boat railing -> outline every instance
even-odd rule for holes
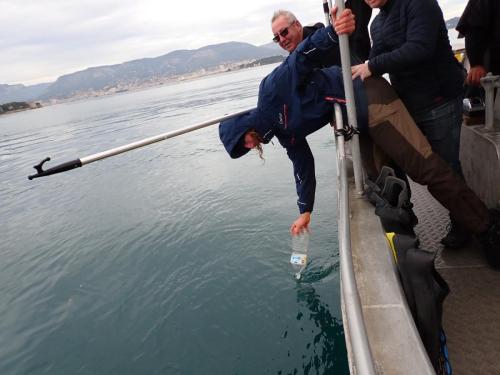
[[[359,140],[357,132],[358,128],[353,84],[351,77],[349,43],[347,35],[338,35],[339,47],[342,66],[342,76],[344,84],[345,96],[347,103],[347,125],[344,129],[342,112],[339,103],[334,104],[334,119],[336,127],[336,139],[338,190],[338,230],[341,288],[341,296],[347,328],[346,339],[350,352],[349,360],[355,374],[362,375],[376,375],[375,367],[369,343],[354,271],[351,247],[349,194],[349,185],[346,161],[345,142],[349,133],[352,140],[350,144],[354,176],[354,185],[357,195],[362,196],[364,187]],[[329,15],[329,9],[332,9],[332,0],[323,0],[323,7],[325,15],[325,21],[327,25],[332,24]],[[341,0],[334,0],[339,12],[344,10],[346,4]]]
[[[481,85],[483,86],[485,93],[484,108],[485,106],[485,129],[488,133],[499,129],[495,129],[495,121],[500,124],[500,96],[497,94],[495,98],[495,89],[500,88],[500,76],[495,76],[490,73],[485,77],[481,78]],[[470,62],[465,48],[454,48],[453,52],[455,57],[467,71],[470,69]]]
[[[494,76],[490,73],[485,77],[481,78],[481,85],[483,86],[485,93],[485,131],[495,131],[495,120],[500,121],[500,98],[497,93],[495,100],[495,89],[500,88],[500,76]],[[497,118],[494,118],[496,114]]]
[[[347,327],[349,341],[348,345],[351,349],[350,358],[352,365],[356,370],[356,374],[376,374],[374,363],[369,343],[364,320],[360,298],[355,278],[351,247],[350,220],[349,195],[349,184],[346,161],[345,142],[343,135],[336,137],[337,151],[338,201],[338,229],[341,287],[342,301],[346,319],[344,323]],[[335,122],[337,129],[343,129],[343,123],[341,110],[339,105],[335,103]]]

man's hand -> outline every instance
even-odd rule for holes
[[[309,231],[308,227],[310,222],[311,213],[310,212],[306,212],[302,214],[292,223],[292,224],[290,228],[290,233],[293,235],[297,235],[304,231],[304,230]]]
[[[364,82],[365,78],[372,76],[370,75],[372,75],[367,63],[362,64],[356,65],[351,67],[352,78],[354,79],[358,77],[360,77]]]
[[[480,84],[480,79],[486,76],[487,72],[484,66],[480,65],[478,65],[470,68],[466,81],[467,84],[475,86],[479,86]]]
[[[349,35],[353,33],[355,29],[355,17],[351,10],[346,8],[342,12],[337,19],[337,13],[338,9],[335,5],[331,10],[331,15],[332,23],[338,36],[339,35],[345,34]]]

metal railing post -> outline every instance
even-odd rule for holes
[[[351,245],[349,205],[349,191],[345,151],[344,136],[341,135],[337,137],[337,149],[338,201],[338,225],[341,289],[347,322],[354,365],[357,375],[374,375],[376,374],[372,355],[366,331],[359,294],[355,277],[352,256]],[[339,104],[335,104],[335,122],[338,129],[343,129],[343,122],[341,110]]]
[[[351,68],[351,62],[349,48],[349,41],[347,35],[339,35],[340,53],[341,57],[342,71],[346,101],[347,101],[347,114],[349,125],[353,126],[356,130],[358,128],[356,112],[356,106],[352,81]],[[358,134],[355,133],[351,141],[351,148],[354,172],[355,186],[357,194],[362,195],[364,190],[363,175],[360,152],[359,138]],[[339,14],[345,9],[344,0],[335,0],[335,5],[337,6]]]
[[[353,365],[358,375],[375,375],[376,373],[364,321],[361,304],[354,273],[351,246],[349,203],[349,188],[346,161],[345,146],[345,140],[343,135],[336,136],[337,162],[338,192],[338,225],[341,291],[347,321]],[[350,58],[348,40],[347,36],[343,35],[339,37],[344,85],[347,103],[348,122],[357,129],[356,111],[350,66]],[[354,167],[355,187],[357,194],[361,195],[363,191],[363,172],[361,166],[361,161],[358,137],[356,133],[352,139],[351,147]],[[337,130],[344,129],[341,107],[336,102],[334,109],[335,123]],[[323,0],[326,25],[330,24],[329,10],[328,3],[332,0]],[[337,0],[337,6],[340,12],[345,8],[342,0]]]
[[[494,95],[495,87],[500,87],[500,76],[494,76],[489,72],[486,77],[481,78],[481,84],[485,91],[485,126],[486,130],[490,131],[494,131],[495,115],[495,99]]]

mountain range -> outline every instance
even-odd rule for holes
[[[163,83],[186,75],[190,76],[199,75],[209,72],[225,71],[236,68],[249,66],[249,62],[276,56],[284,56],[288,54],[273,42],[260,46],[238,42],[228,42],[207,46],[193,50],[177,50],[155,58],[144,58],[113,65],[93,67],[61,76],[54,82],[27,86],[20,84],[14,85],[0,84],[0,103],[4,103],[16,101],[44,101],[57,100],[125,91],[131,88],[150,86]],[[446,21],[447,29],[454,29],[458,21],[458,16]]]
[[[104,90],[112,90],[108,92],[124,91],[131,87],[159,84],[170,79],[197,72],[201,74],[212,71],[224,71],[241,63],[242,65],[251,61],[277,56],[283,56],[288,54],[273,43],[260,46],[238,42],[228,42],[207,46],[193,50],[177,50],[155,58],[144,58],[113,65],[93,67],[84,70],[61,76],[54,82],[27,86],[20,84],[14,85],[0,84],[0,103],[16,101],[25,101],[62,99],[83,96]]]
[[[455,17],[446,21],[446,27],[448,30],[453,29],[457,26],[459,19],[459,17]]]

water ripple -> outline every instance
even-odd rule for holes
[[[25,176],[33,172],[32,166],[47,155],[53,156],[48,166],[255,105],[259,80],[271,67],[263,67],[144,91],[53,106],[10,117],[8,125],[2,123],[0,145],[1,205],[0,286],[0,374],[167,374],[208,372],[216,374],[291,373],[348,373],[339,304],[338,253],[335,237],[335,203],[318,192],[309,252],[311,261],[300,283],[295,280],[289,263],[291,244],[287,226],[297,215],[290,162],[279,147],[267,147],[265,164],[255,156],[230,161],[222,147],[215,126],[54,176],[28,181]],[[311,139],[317,166],[318,186],[333,185],[323,180],[331,174],[331,143],[325,144],[325,133]]]

